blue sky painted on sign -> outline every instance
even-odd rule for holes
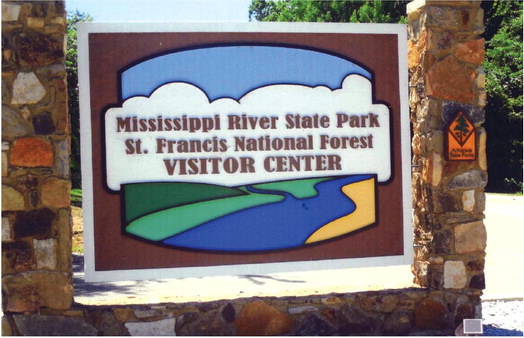
[[[323,85],[333,89],[340,88],[342,80],[349,74],[358,74],[371,79],[371,73],[349,61],[336,56],[309,50],[285,47],[265,46],[223,46],[197,49],[178,52],[156,57],[136,65],[124,71],[121,77],[122,100],[134,96],[149,96],[157,88],[164,84],[171,82],[186,82],[201,88],[208,96],[211,101],[225,97],[232,98],[238,100],[249,91],[264,86],[274,84],[295,84],[313,86]]]

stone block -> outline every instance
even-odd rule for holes
[[[444,264],[444,288],[449,289],[461,289],[465,287],[467,282],[465,265],[463,261],[446,261]]]
[[[19,16],[20,12],[22,6],[18,4],[14,4],[10,3],[2,2],[2,22],[6,22],[17,21]]]
[[[477,252],[481,252],[485,251],[487,238],[487,235],[485,227],[482,221],[477,221],[458,225],[454,227],[455,247],[456,253],[463,254]]]
[[[245,305],[241,311],[235,322],[236,332],[237,335],[281,335],[288,333],[292,325],[292,320],[290,316],[279,311],[275,308],[261,301],[255,301]]]
[[[2,217],[2,242],[11,241],[12,239],[11,235],[10,222],[8,217]]]
[[[463,319],[470,319],[475,318],[474,315],[474,309],[472,305],[473,304],[466,303],[462,303],[457,305],[457,307],[455,311],[454,322],[455,326],[457,326],[463,323]]]
[[[318,308],[314,306],[310,305],[304,305],[306,306],[302,306],[292,307],[288,308],[288,312],[290,315],[303,314],[301,313],[312,312],[318,312]]]
[[[112,310],[110,309],[104,309],[102,310],[89,311],[87,316],[88,320],[94,327],[98,329],[98,335],[103,336],[125,336],[129,335],[128,329],[121,323],[116,320]]]
[[[32,30],[21,30],[13,32],[12,44],[15,48],[18,58],[20,61],[21,65],[32,67],[41,67],[55,63],[61,63],[65,54],[63,46],[63,41],[54,40],[51,36]]]
[[[54,158],[52,146],[48,141],[40,138],[21,138],[14,141],[10,156],[10,162],[12,166],[33,167],[53,167],[54,163]]]
[[[45,208],[43,209],[32,210],[18,213],[14,223],[13,228],[15,239],[26,237],[31,237],[44,238],[49,237],[51,227],[56,215],[49,209]]]
[[[485,289],[486,285],[485,284],[485,277],[483,273],[478,275],[472,276],[472,277],[469,284],[469,288],[477,289],[481,290]],[[471,318],[473,317],[468,317]]]
[[[26,19],[26,24],[28,28],[35,29],[43,29],[45,25],[45,21],[44,18],[38,17],[33,17],[27,16]]]
[[[479,40],[469,41],[457,44],[454,54],[458,60],[465,62],[470,63],[477,65],[481,65],[484,60],[485,54],[485,49],[484,47],[485,43],[484,39],[477,39]]]
[[[97,330],[82,318],[61,316],[52,316],[33,314],[29,314],[25,315],[14,315],[14,320],[21,335],[28,336],[97,336]]]
[[[2,164],[2,177],[8,176],[9,172],[9,166],[8,157],[6,152],[2,152],[2,160],[1,158]]]
[[[475,96],[473,89],[473,85],[475,77],[475,71],[463,66],[454,56],[449,56],[444,59],[434,64],[425,74],[425,80],[427,92],[427,95],[446,100],[452,100],[467,103],[473,103]]]
[[[469,212],[473,212],[475,208],[475,190],[467,190],[469,191],[464,191],[462,194],[462,200],[463,210]]]
[[[406,311],[400,310],[392,313],[386,317],[383,323],[382,331],[389,335],[402,336],[406,336],[411,331],[413,324],[413,313]]]
[[[125,327],[128,329],[131,336],[175,336],[175,326],[176,322],[175,318],[171,318],[152,322],[135,322],[125,323]]]
[[[485,172],[477,170],[472,170],[465,172],[454,177],[448,184],[448,188],[451,190],[456,190],[463,189],[467,190],[478,189],[482,189],[486,186],[487,182],[487,175]]]
[[[485,72],[482,68],[478,68],[477,71],[477,76],[475,81],[476,87],[479,90],[484,90],[485,88],[486,80],[486,76]]]
[[[31,128],[24,118],[18,113],[12,109],[4,105],[2,107],[2,137],[6,137],[10,138],[26,136],[32,132]]]
[[[33,285],[39,300],[39,307],[47,307],[52,309],[63,310],[70,308],[73,300],[73,288],[71,279],[67,277],[67,273],[61,273],[41,270],[43,271],[36,271],[23,273],[24,277]]]
[[[12,97],[11,104],[34,104],[39,102],[46,94],[46,90],[37,77],[33,72],[19,72],[13,83],[13,92]]]
[[[26,190],[30,190],[34,189],[38,187],[38,177],[34,175],[30,174],[28,174],[17,177],[17,183],[19,187],[22,187],[26,189]]]
[[[55,172],[58,177],[68,179],[70,176],[70,162],[69,158],[70,154],[70,142],[69,138],[55,142]]]
[[[479,166],[482,170],[487,171],[487,159],[486,150],[487,134],[484,128],[479,128],[478,133],[478,162]]]
[[[421,329],[427,329],[431,330],[436,329],[444,329],[448,327],[449,317],[449,313],[445,305],[441,302],[437,300],[430,297],[426,297],[420,301],[415,309],[414,314],[414,324],[416,328]]]
[[[33,245],[35,253],[35,257],[37,266],[37,269],[41,269],[54,270],[57,268],[57,251],[58,243],[56,239],[51,239],[37,240],[33,240]]]
[[[442,162],[442,155],[433,151],[430,156],[429,156],[423,169],[422,175],[423,175],[425,181],[432,185],[434,188],[440,184],[442,177],[442,169],[443,171]]]
[[[2,185],[2,211],[16,211],[25,210],[25,204],[23,195],[17,190],[12,187],[6,185]]]
[[[445,231],[435,232],[433,238],[432,245],[433,243],[433,249],[436,254],[447,254],[451,253],[452,249],[452,244],[453,236],[451,232],[446,230]]]
[[[345,306],[341,308],[339,320],[338,324],[340,333],[342,335],[359,335],[365,333],[375,333],[377,326],[377,319],[373,317],[367,313],[357,308],[352,308],[348,306]]]
[[[123,323],[129,320],[134,314],[133,309],[129,308],[115,308],[113,311],[114,315],[116,319],[117,320]]]
[[[56,129],[52,118],[50,113],[48,112],[43,112],[34,116],[32,119],[33,128],[36,135],[49,135],[54,133]]]
[[[433,26],[444,27],[448,27],[455,28],[459,26],[460,22],[460,12],[456,9],[451,7],[431,6],[426,7],[426,25]]]
[[[23,241],[17,241],[13,242],[3,243],[2,248],[2,270],[3,274],[21,273],[22,272],[30,271],[35,269],[35,263],[32,251],[32,249],[28,243]]]
[[[42,197],[42,204],[48,207],[57,208],[68,207],[70,204],[70,199],[71,183],[72,182],[55,178],[49,178],[42,183],[41,191]]]
[[[329,323],[313,314],[310,314],[304,319],[298,328],[294,333],[295,336],[334,336],[338,334],[337,330]]]

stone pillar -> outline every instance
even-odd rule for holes
[[[443,1],[417,0],[408,4],[408,48],[410,80],[410,105],[414,136],[412,141],[413,157],[413,191],[415,259],[412,267],[416,283],[432,290],[428,304],[444,303],[449,307],[443,310],[457,325],[464,318],[480,318],[480,295],[485,287],[484,264],[486,241],[486,232],[483,222],[483,215],[485,200],[484,191],[487,181],[487,170],[485,146],[486,134],[481,125],[484,121],[484,107],[486,103],[485,75],[481,65],[485,54],[484,41],[480,36],[483,32],[483,11],[480,7],[480,1]],[[446,126],[458,111],[464,113],[477,129],[477,159],[473,161],[446,161],[444,154],[444,141]]]
[[[2,1],[2,279],[3,311],[8,312],[33,312],[41,308],[66,309],[70,307],[73,298],[71,258],[71,229],[69,196],[71,187],[69,172],[70,135],[67,104],[67,89],[65,65],[66,12],[63,1]]]

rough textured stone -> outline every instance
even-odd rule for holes
[[[70,206],[70,197],[71,185],[70,181],[63,180],[55,178],[49,178],[42,183],[42,204],[45,206],[57,208],[66,207]]]
[[[438,232],[434,233],[433,240],[433,249],[436,254],[447,254],[451,253],[451,249],[453,234],[449,231],[440,231],[442,232]]]
[[[99,311],[90,311],[88,314],[89,321],[98,331],[98,335],[105,336],[128,336],[129,332],[125,326],[120,322],[116,321],[115,317],[110,309],[106,309]]]
[[[222,310],[222,317],[228,322],[234,322],[236,318],[236,312],[234,306],[230,303],[228,303]]]
[[[2,152],[2,160],[1,158],[2,164],[2,176],[4,177],[8,175],[9,173],[9,166],[8,157],[6,152]]]
[[[47,269],[52,270],[56,269],[57,265],[57,250],[58,244],[56,239],[52,239],[38,240],[34,239],[33,244],[37,266],[37,269]]]
[[[422,299],[415,309],[414,314],[414,323],[416,328],[423,329],[443,329],[448,327],[449,315],[448,311],[444,305],[440,302],[436,300],[429,297]]]
[[[249,303],[244,307],[235,321],[236,333],[238,335],[282,335],[286,333],[290,330],[292,324],[292,320],[290,316],[280,312],[275,308],[261,301],[255,301],[250,303]]]
[[[304,319],[299,327],[295,332],[294,335],[299,336],[332,336],[337,335],[337,330],[330,324],[315,315],[311,314]]]
[[[485,278],[484,274],[479,274],[481,275],[476,275],[471,278],[469,286],[470,288],[482,290],[485,289],[486,285],[485,284]]]
[[[480,128],[478,132],[479,132],[479,138],[478,145],[479,149],[478,154],[478,160],[479,166],[482,170],[486,171],[487,169],[487,161],[486,148],[487,134],[484,128]]]
[[[468,103],[472,103],[475,97],[473,90],[473,81],[475,77],[475,72],[472,70],[462,66],[454,56],[448,56],[443,60],[438,62],[425,73],[427,94],[434,97],[446,100],[453,100]]]
[[[22,138],[16,140],[13,144],[10,156],[10,162],[12,166],[33,167],[53,167],[54,163],[53,149],[49,142],[40,138]]]
[[[288,308],[288,312],[290,315],[294,315],[303,313],[308,312],[317,312],[318,310],[318,308],[314,306],[310,305],[305,305],[307,306],[302,306],[292,307]]]
[[[484,251],[486,247],[487,235],[485,227],[482,221],[477,221],[458,225],[454,227],[455,245],[455,251],[458,253],[463,254],[475,252],[479,251],[482,252]]]
[[[2,283],[2,288],[4,296],[4,301],[5,311],[18,312],[34,311],[42,307],[60,310],[68,309],[71,305],[73,296],[73,289],[70,281],[65,275],[44,271],[31,271],[13,275],[9,275],[3,278]]]
[[[482,189],[486,186],[487,182],[487,173],[477,170],[471,170],[466,172],[465,172],[456,176],[449,182],[448,187],[451,190],[465,189],[466,190],[478,189]]]
[[[28,197],[29,203],[31,208],[36,208],[38,205],[40,200],[40,196],[36,190],[33,190],[29,192]]]
[[[467,282],[465,265],[463,261],[446,261],[444,264],[444,288],[449,289],[461,289],[465,287]]]
[[[45,238],[49,236],[52,223],[55,218],[55,214],[49,209],[45,208],[45,209],[32,210],[18,213],[14,222],[13,227],[15,239],[31,236],[41,238]]]
[[[27,27],[34,29],[40,29],[44,28],[45,24],[45,20],[43,18],[37,17],[28,17],[30,16],[26,17],[26,23]]]
[[[466,266],[468,271],[475,271],[473,272],[479,271],[483,271],[484,269],[485,263],[483,259],[478,259],[480,260],[469,261]]]
[[[34,104],[39,102],[46,94],[46,90],[37,77],[34,73],[30,72],[20,72],[15,79],[13,83],[13,91],[11,103],[14,104]]]
[[[432,155],[428,157],[428,161],[426,165],[423,170],[423,175],[428,183],[435,187],[439,185],[441,181],[442,177],[442,155],[432,151]]]
[[[233,324],[226,324],[220,312],[220,311],[213,310],[202,314],[196,313],[195,320],[179,326],[177,324],[176,331],[177,335],[206,336],[210,335],[227,336],[234,334]],[[190,312],[189,315],[186,319],[192,316]]]
[[[25,136],[31,133],[31,129],[29,125],[22,116],[15,111],[8,107],[3,105],[2,108],[2,137],[18,137]]]
[[[475,318],[474,311],[474,309],[472,305],[467,303],[461,303],[463,304],[458,304],[457,308],[455,312],[454,321],[455,326],[457,326],[463,323],[463,319],[470,319]]]
[[[32,122],[35,134],[40,135],[48,135],[54,133],[56,129],[52,118],[50,113],[48,112],[42,112],[32,118]]]
[[[11,187],[6,185],[2,185],[2,211],[17,211],[25,209],[25,204],[23,195],[17,190]]]
[[[459,60],[477,65],[481,65],[484,60],[485,55],[485,51],[484,44],[485,44],[484,39],[479,39],[477,40],[464,42],[456,45],[455,55]]]
[[[123,323],[129,320],[129,318],[133,316],[134,313],[132,308],[115,308],[113,311],[115,318],[119,321]]]
[[[51,36],[37,32],[33,30],[21,30],[13,32],[13,40],[12,44],[16,47],[17,55],[22,65],[33,67],[40,67],[60,62],[64,56],[63,42],[55,40]],[[41,19],[37,18],[32,18],[30,22],[40,26]]]
[[[1,332],[2,336],[14,336],[13,331],[11,327],[11,325],[7,316],[3,315],[2,318],[2,323]]]
[[[37,315],[30,314],[28,315],[15,315],[13,316],[18,329],[22,335],[27,336],[97,336],[97,330],[86,322],[83,318],[73,317]]]
[[[437,6],[429,6],[426,10],[426,25],[430,26],[449,27],[457,27],[460,22],[460,12],[456,9],[451,7]]]
[[[2,3],[2,21],[4,22],[17,21],[19,16],[20,12],[22,6],[18,4],[14,4],[3,2]]]
[[[11,235],[10,222],[8,217],[2,217],[2,242],[4,242],[11,241],[12,239]]]
[[[69,159],[70,155],[70,144],[69,139],[65,139],[55,143],[55,172],[58,177],[68,179],[70,176],[70,163]]]
[[[396,311],[391,314],[385,318],[382,329],[384,333],[399,336],[404,336],[408,334],[411,330],[413,323],[413,313],[406,311],[399,310],[401,311]]]
[[[34,270],[35,266],[35,263],[32,252],[32,249],[28,243],[23,241],[17,241],[15,242],[3,243],[2,248],[2,271],[4,274],[15,273],[19,273]]]
[[[125,327],[128,329],[131,336],[173,336],[175,332],[175,319],[173,318],[150,322],[143,322],[125,323]]]
[[[472,212],[475,208],[475,190],[470,190],[463,192],[462,197],[463,210],[468,212]]]
[[[341,335],[355,335],[363,333],[373,333],[377,326],[377,320],[373,317],[359,309],[355,308],[345,307],[341,307],[341,315],[339,319],[339,330]]]
[[[24,175],[17,177],[17,182],[20,187],[24,187],[25,189],[29,190],[37,188],[38,184],[38,177],[34,175],[30,174],[26,174],[28,175]]]

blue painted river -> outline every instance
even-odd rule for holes
[[[247,209],[221,217],[164,240],[164,244],[181,247],[204,250],[229,251],[234,252],[276,250],[297,247],[303,245],[309,236],[319,228],[332,221],[355,211],[355,205],[341,190],[343,186],[371,178],[370,174],[345,177],[318,183],[315,187],[318,193],[315,197],[299,199],[286,192],[280,191],[255,189],[251,186],[247,187],[250,192],[256,193],[280,195],[286,198],[280,202],[263,205]]]

